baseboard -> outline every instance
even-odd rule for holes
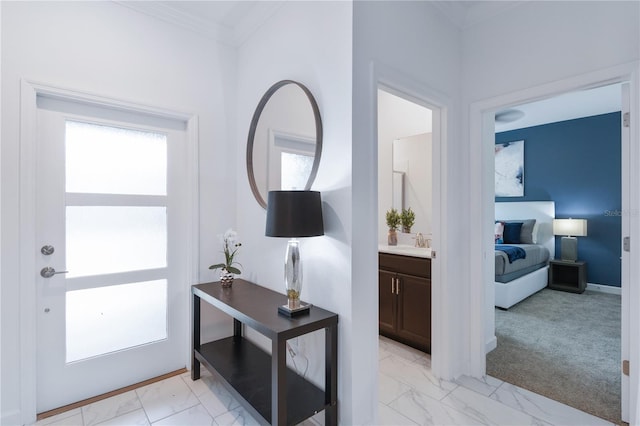
[[[495,335],[485,343],[485,354],[489,353],[497,347],[497,339]]]
[[[586,290],[587,290],[604,293],[619,295],[621,295],[621,287],[617,287],[613,286],[599,284],[587,283],[587,285]]]

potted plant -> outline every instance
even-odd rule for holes
[[[411,233],[411,229],[415,222],[415,214],[409,206],[408,210],[403,208],[401,215],[402,232],[407,233]]]
[[[397,230],[400,225],[401,221],[401,216],[395,208],[392,208],[386,212],[386,223],[389,229],[388,236],[388,245],[397,245]]]
[[[209,266],[209,269],[215,270],[216,269],[221,269],[220,277],[221,285],[224,287],[231,287],[234,278],[234,274],[240,274],[241,270],[233,265],[242,266],[234,259],[241,245],[237,238],[237,233],[231,229],[229,229],[220,237],[223,244],[223,251],[225,258],[225,262],[216,264]]]

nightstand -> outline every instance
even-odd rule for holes
[[[574,261],[550,260],[549,265],[549,273],[548,288],[552,289],[577,293],[583,293],[586,287],[587,279],[587,264],[583,261]]]

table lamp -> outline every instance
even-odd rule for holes
[[[310,305],[300,302],[300,294],[302,287],[302,281],[303,271],[298,238],[324,235],[323,219],[320,192],[314,191],[290,191],[280,190],[276,191],[269,191],[268,195],[266,224],[265,235],[272,237],[289,237],[285,258],[284,275],[288,301],[287,305],[279,306],[277,311],[288,316],[294,316],[309,312]]]
[[[587,219],[570,219],[553,219],[553,229],[554,235],[562,235],[561,242],[561,259],[564,261],[569,261],[574,262],[578,259],[577,246],[577,236],[587,236]]]

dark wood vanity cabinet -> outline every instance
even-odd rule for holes
[[[383,253],[379,253],[379,333],[385,336],[426,352],[431,353],[431,259]]]

